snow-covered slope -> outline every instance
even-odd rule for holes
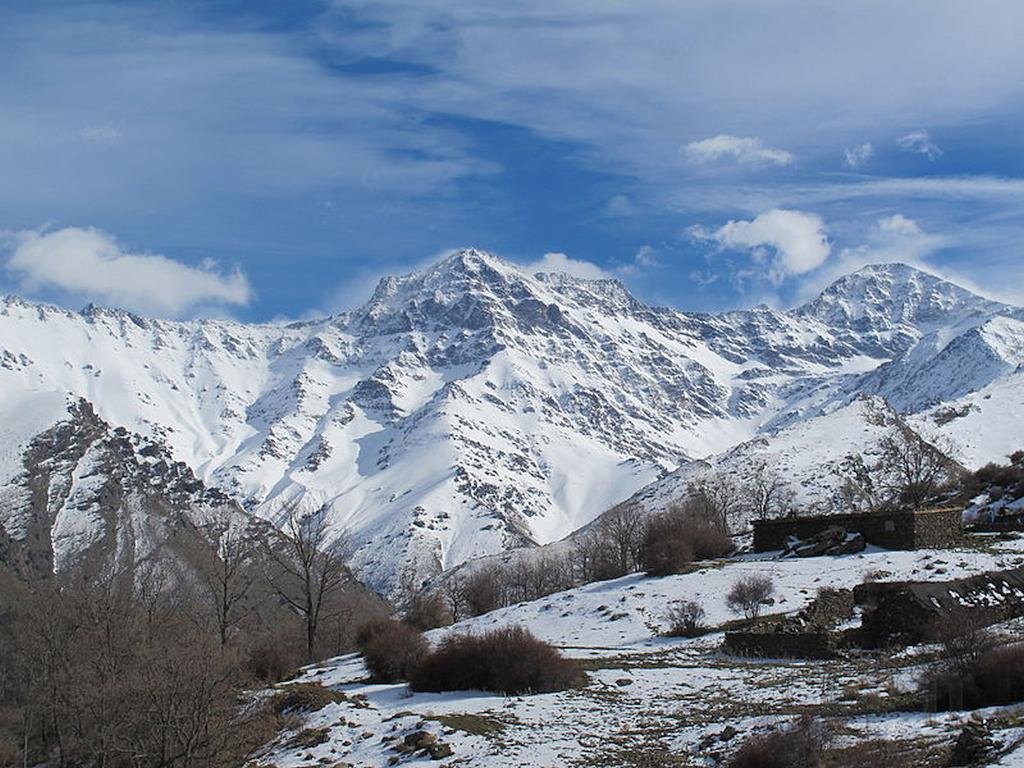
[[[587,664],[587,681],[580,689],[557,693],[510,696],[474,691],[439,693],[412,692],[405,683],[373,683],[358,655],[342,656],[307,669],[297,682],[318,683],[344,693],[346,698],[305,716],[300,726],[283,733],[256,758],[255,765],[290,768],[341,760],[357,765],[386,765],[402,754],[394,748],[413,733],[426,731],[452,748],[451,764],[479,767],[530,766],[724,765],[746,737],[792,723],[798,715],[822,717],[836,731],[837,747],[864,752],[880,765],[892,765],[892,754],[910,754],[907,765],[942,765],[949,760],[929,758],[928,746],[947,754],[969,712],[942,714],[922,712],[913,692],[931,657],[926,646],[886,651],[878,657],[854,652],[829,660],[737,658],[722,649],[723,625],[737,617],[727,606],[726,595],[739,578],[765,576],[775,585],[771,612],[792,616],[807,605],[820,588],[851,588],[865,580],[950,579],[1018,566],[1023,561],[1020,540],[978,549],[891,552],[870,548],[862,553],[832,558],[783,558],[772,555],[746,556],[706,564],[691,573],[650,579],[637,574],[584,586],[488,613],[429,633],[432,642],[457,633],[478,633],[505,626],[521,626]],[[710,634],[692,639],[663,637],[674,602],[697,601],[705,610]],[[1019,721],[1007,718],[1004,752],[1021,747]],[[402,765],[437,765],[423,753],[399,757]],[[897,748],[879,755],[879,739],[892,740]],[[319,734],[311,747],[295,733]],[[1011,709],[983,711],[995,721]],[[1004,630],[1017,636],[1019,621]]]
[[[357,311],[316,321],[283,325],[247,325],[224,321],[168,322],[90,306],[80,314],[7,297],[0,306],[0,418],[18,410],[17,398],[32,392],[66,393],[89,402],[101,419],[161,444],[206,482],[266,519],[276,519],[288,502],[328,510],[334,527],[351,531],[358,546],[353,562],[370,584],[387,589],[409,563],[424,574],[512,546],[558,540],[690,459],[721,453],[760,434],[838,409],[863,392],[879,393],[912,411],[1003,381],[1020,353],[1021,310],[980,298],[952,284],[902,265],[870,267],[837,282],[812,303],[786,313],[763,308],[712,316],[644,306],[619,283],[527,272],[488,253],[459,251],[420,273],[382,280],[371,300]]]
[[[636,493],[630,500],[648,512],[658,512],[687,495],[687,486],[710,473],[732,479],[738,487],[747,488],[760,471],[779,478],[793,495],[792,504],[799,509],[824,513],[840,511],[844,504],[839,490],[848,471],[843,465],[849,456],[868,455],[877,450],[879,441],[895,427],[906,422],[879,396],[863,396],[832,411],[756,437],[716,456],[683,464],[676,470]]]

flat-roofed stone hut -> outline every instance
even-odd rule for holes
[[[942,548],[952,546],[961,540],[963,530],[962,511],[959,507],[887,512],[857,513],[786,517],[754,521],[753,550],[761,552],[783,549],[787,538],[809,539],[829,528],[837,527],[845,529],[849,533],[860,533],[867,543],[889,549],[909,550],[923,548]]]

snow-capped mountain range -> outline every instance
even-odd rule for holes
[[[273,521],[289,503],[327,511],[336,530],[348,530],[358,546],[352,562],[371,586],[387,590],[409,565],[422,575],[513,546],[558,540],[688,461],[730,451],[745,442],[846,408],[861,395],[880,395],[914,424],[964,439],[967,464],[1001,459],[1023,427],[1024,310],[986,299],[922,271],[898,264],[867,267],[836,282],[813,301],[787,312],[763,307],[708,316],[645,306],[616,281],[531,273],[487,253],[463,249],[422,272],[382,280],[369,302],[358,310],[312,322],[254,325],[217,320],[171,322],[93,306],[77,313],[8,296],[0,305],[0,417],[8,434],[0,452],[7,485],[24,485],[26,451],[33,437],[79,412],[62,404],[80,401],[105,423],[181,462],[200,484]],[[0,499],[0,523],[13,540],[25,529],[23,495],[8,493]],[[857,419],[835,420],[856,433]]]

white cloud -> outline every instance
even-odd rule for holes
[[[914,130],[896,140],[898,147],[904,151],[920,154],[925,156],[930,160],[934,160],[943,153],[942,149],[931,139],[928,130]]]
[[[870,142],[866,142],[859,145],[844,149],[844,160],[846,165],[850,168],[857,168],[861,166],[873,157],[874,153],[874,147]]]
[[[635,253],[632,258],[627,262],[618,264],[614,269],[615,274],[622,277],[631,277],[652,270],[660,268],[664,265],[658,257],[655,248],[649,245],[642,245]]]
[[[690,229],[690,233],[694,238],[716,242],[723,248],[750,249],[755,259],[767,268],[768,277],[775,282],[789,276],[804,274],[822,265],[831,252],[823,220],[817,215],[794,210],[773,209],[759,215],[751,221],[730,221],[718,229],[712,230],[696,227]]]
[[[949,244],[948,238],[926,232],[916,221],[899,213],[878,219],[868,234],[866,242],[856,247],[844,248],[830,264],[810,277],[801,287],[798,295],[801,300],[811,298],[837,279],[868,265],[901,262],[922,270],[938,274],[960,284],[967,282],[962,278],[940,273],[926,261],[930,255]],[[973,288],[973,284],[964,286]]]
[[[607,279],[611,276],[599,266],[591,262],[571,258],[564,253],[556,252],[545,253],[542,259],[525,266],[525,269],[532,273],[562,273],[581,278],[594,280]]]
[[[608,199],[605,205],[604,210],[605,215],[614,218],[629,217],[635,215],[637,211],[636,207],[632,200],[627,196],[622,194],[617,194]]]
[[[794,158],[792,154],[780,149],[766,147],[759,138],[749,137],[737,137],[724,134],[688,143],[681,150],[685,157],[692,162],[705,163],[729,160],[745,165],[766,165],[785,166],[793,162]]]
[[[239,271],[220,273],[211,261],[194,268],[160,255],[127,252],[109,235],[97,229],[70,227],[46,233],[30,232],[20,234],[6,267],[20,282],[23,291],[56,290],[149,314],[179,316],[196,307],[207,305],[246,305],[253,295],[246,277]]]
[[[105,145],[113,145],[119,143],[123,136],[123,132],[118,128],[112,125],[107,124],[84,127],[79,132],[79,138],[89,143]]]

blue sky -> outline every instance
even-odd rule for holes
[[[341,310],[365,298],[381,274],[407,272],[458,246],[480,246],[523,264],[617,277],[648,302],[708,311],[766,302],[783,307],[801,301],[837,275],[874,260],[908,260],[997,297],[1024,303],[1024,149],[1024,7],[1018,2],[824,2],[699,0],[578,3],[560,0],[460,3],[446,0],[165,2],[15,2],[0,8],[0,289],[78,307],[91,300],[164,316],[226,315],[248,320],[301,317]]]

